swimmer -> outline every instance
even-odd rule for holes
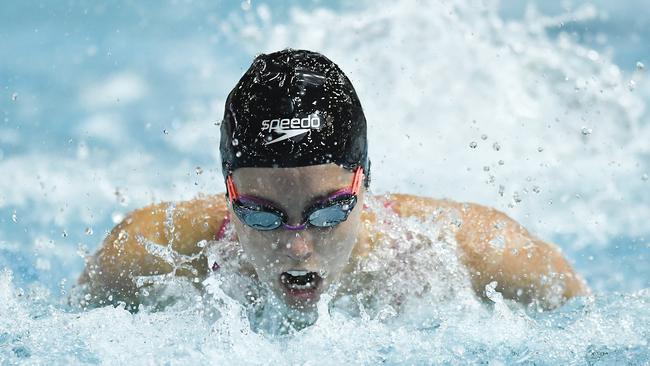
[[[355,264],[389,240],[377,227],[377,216],[366,203],[372,198],[399,217],[424,219],[433,217],[451,228],[457,247],[458,260],[465,267],[471,286],[479,297],[486,297],[486,285],[494,284],[503,297],[527,304],[533,303],[547,309],[557,307],[570,298],[591,293],[588,286],[572,269],[557,247],[539,239],[503,213],[480,205],[401,194],[369,197],[370,171],[365,117],[358,97],[350,81],[337,65],[319,53],[289,49],[257,57],[227,98],[221,129],[220,148],[225,194],[206,196],[183,202],[154,204],[131,213],[111,231],[96,254],[89,259],[79,282],[86,289],[85,306],[124,303],[131,309],[137,309],[143,284],[135,278],[168,274],[190,278],[198,285],[214,271],[228,270],[216,262],[208,263],[204,246],[217,245],[228,231],[240,245],[248,265],[240,268],[247,276],[268,288],[291,309],[312,309],[323,293],[345,279],[355,278]],[[175,266],[149,250],[146,243],[157,243],[188,259],[184,266]]]

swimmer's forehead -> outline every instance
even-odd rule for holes
[[[336,164],[321,164],[312,166],[285,168],[253,167],[240,168],[233,172],[233,179],[237,188],[241,193],[255,195],[266,195],[279,193],[283,195],[303,193],[313,195],[326,194],[351,184],[353,176],[352,172]]]

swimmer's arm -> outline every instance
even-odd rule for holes
[[[534,237],[524,228],[506,215],[493,209],[474,204],[461,204],[446,200],[435,200],[400,194],[396,199],[398,211],[403,215],[414,215],[423,216],[437,214],[450,218],[457,214],[461,225],[456,230],[456,237],[462,261],[468,269],[474,289],[480,296],[485,296],[485,286],[496,280],[497,285],[496,290],[502,293],[504,297],[524,303],[538,302],[543,308],[555,308],[572,297],[590,294],[589,288],[563,256],[557,247]]]
[[[133,281],[135,277],[170,273],[173,268],[171,263],[160,256],[152,254],[146,248],[147,242],[160,245],[160,250],[171,244],[175,252],[187,256],[197,255],[202,249],[196,244],[203,240],[213,240],[226,212],[225,200],[221,197],[209,196],[174,204],[162,203],[148,206],[132,212],[111,231],[96,254],[90,258],[83,273],[79,279],[79,283],[86,285],[91,298],[90,303],[97,304],[115,303],[122,301],[135,306],[138,289]],[[187,266],[176,271],[176,275],[187,276],[203,276],[207,271],[207,263],[204,258],[196,258]]]
[[[496,290],[502,293],[504,297],[526,303],[536,302],[544,308],[556,308],[572,297],[588,295],[591,291],[581,277],[574,271],[557,246],[543,241],[535,237],[519,224],[503,213],[493,209],[474,204],[464,204],[460,209],[463,216],[462,225],[456,236],[459,246],[463,253],[463,261],[470,271],[474,289],[481,294],[485,291],[485,286],[493,281],[497,283]]]

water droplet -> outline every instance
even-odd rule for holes
[[[503,185],[499,185],[498,190],[499,195],[502,196],[504,195],[505,187]]]
[[[628,83],[628,88],[630,91],[634,91],[636,86],[636,82],[634,80],[630,80]]]
[[[643,63],[639,61],[636,64],[636,69],[640,71],[644,69],[645,67]]]
[[[541,190],[539,186],[533,186],[532,190],[534,191],[532,192],[539,193],[540,193]]]
[[[167,129],[163,129],[163,134],[168,135],[169,133]]]
[[[648,181],[649,177],[649,175],[647,174],[643,174],[641,178],[643,181]]]
[[[203,248],[207,245],[207,241],[206,240],[202,240],[200,241],[196,244],[198,248]]]
[[[518,191],[515,191],[513,194],[513,199],[515,203],[520,203],[522,200],[520,196]]]
[[[251,8],[252,7],[251,0],[246,0],[241,3],[241,9],[245,11],[249,11]]]
[[[500,144],[498,142],[494,142],[492,146],[495,151],[499,151],[501,148]]]
[[[236,138],[232,140],[232,145],[234,146],[238,146],[239,143],[238,138],[237,140]]]
[[[196,176],[197,175],[201,175],[203,172],[202,168],[199,166],[198,165],[195,169]]]
[[[472,141],[469,145],[469,147],[473,149],[477,147],[477,143],[474,141]]]
[[[84,244],[80,243],[79,242],[78,247],[76,253],[79,257],[84,258],[86,258],[89,253],[88,252],[87,248]],[[93,275],[94,273],[94,271],[92,271],[88,274]]]
[[[118,232],[118,238],[117,236],[118,241],[124,241],[128,239],[129,235],[127,231],[125,230],[120,230],[119,234]]]
[[[487,136],[488,137],[486,134],[482,134],[481,137],[482,140],[487,140]]]
[[[498,163],[500,165],[504,165],[504,160],[499,160]]]
[[[499,235],[488,242],[491,246],[497,249],[503,249],[505,245],[505,240],[503,236]]]
[[[63,230],[61,235],[62,235],[63,238],[65,238],[69,235],[68,234],[66,230]]]
[[[61,279],[60,283],[59,281],[59,286],[61,295],[66,295],[67,293],[65,288],[66,288],[67,279],[63,278],[65,279]]]
[[[113,224],[118,224],[124,219],[124,215],[122,213],[118,212],[113,212],[111,216],[111,217]]]
[[[497,303],[502,303],[503,301],[503,296],[500,292],[496,290],[497,285],[498,285],[497,281],[493,281],[486,285],[485,288],[485,294],[492,302]]]
[[[488,172],[490,170],[489,166],[484,166],[483,169],[483,171]]]
[[[582,135],[587,136],[591,134],[593,132],[592,129],[587,127],[583,126],[581,130]]]
[[[237,151],[235,155],[237,157],[241,157],[242,154],[241,151]]]
[[[85,232],[86,235],[93,235],[93,229],[89,227],[87,227],[84,232]]]
[[[16,101],[18,98],[18,93],[14,92],[11,97],[12,101]]]
[[[544,148],[540,146],[540,147],[537,148],[538,153],[539,152],[543,152],[544,150]]]
[[[90,301],[92,297],[90,294],[86,294],[85,293],[84,298],[86,301]]]
[[[142,292],[141,290],[143,296],[148,297],[149,295],[149,294],[148,290],[144,289],[142,289]]]

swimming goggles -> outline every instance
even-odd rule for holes
[[[231,174],[226,181],[228,198],[235,213],[242,222],[255,229],[263,231],[273,230],[282,226],[285,230],[295,231],[307,229],[308,225],[324,228],[335,226],[346,220],[349,214],[357,203],[357,195],[360,189],[363,178],[363,167],[358,167],[355,171],[351,186],[335,191],[323,199],[318,200],[303,212],[303,223],[298,225],[287,225],[288,216],[284,211],[274,206],[272,202],[256,197],[237,193]]]

